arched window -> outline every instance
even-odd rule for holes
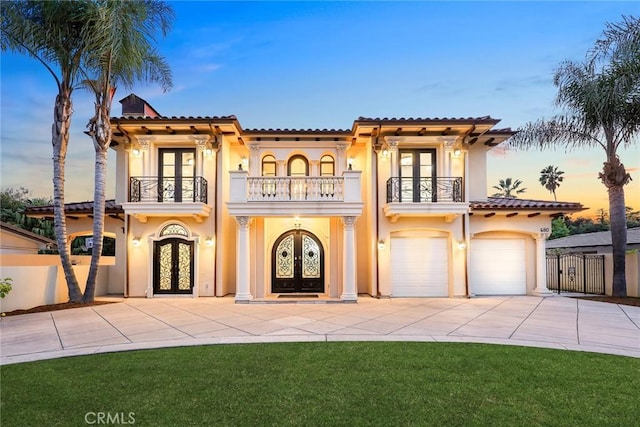
[[[272,155],[267,155],[263,157],[262,162],[262,176],[276,176],[276,161],[274,156]]]
[[[160,237],[165,236],[171,235],[175,235],[188,236],[188,232],[187,231],[182,225],[176,224],[169,224],[162,229],[160,233]]]
[[[274,155],[265,155],[262,159],[262,177],[276,177],[276,161]],[[274,179],[262,179],[262,192],[263,196],[271,197],[275,197],[276,193],[276,183]]]
[[[293,177],[298,176],[308,176],[309,172],[308,161],[304,156],[300,155],[296,155],[291,158],[288,163],[288,175]]]
[[[334,176],[335,174],[335,166],[333,157],[329,155],[326,155],[321,157],[320,164],[320,176]]]

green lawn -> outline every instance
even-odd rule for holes
[[[413,425],[480,426],[497,425],[514,426],[545,425],[574,426],[637,426],[640,419],[640,359],[567,351],[479,344],[382,342],[378,343],[348,342],[344,343],[300,343],[203,346],[94,355],[5,366],[1,367],[1,422],[3,426],[64,426],[98,424],[98,412],[112,421],[146,426],[229,425],[238,426],[287,425],[361,425],[384,426]]]

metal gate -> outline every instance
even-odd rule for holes
[[[562,292],[576,292],[588,294],[605,294],[604,271],[604,255],[568,254],[561,255],[547,255],[547,289]]]

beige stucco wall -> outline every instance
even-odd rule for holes
[[[6,297],[0,300],[1,311],[5,312],[20,309],[26,309],[41,305],[68,302],[68,289],[58,255],[0,255],[0,278],[11,277],[12,289]],[[108,295],[108,287],[109,277],[115,261],[113,257],[102,257],[96,280],[96,296]],[[75,264],[73,268],[81,290],[84,291],[89,270],[90,256],[73,256],[71,261]]]
[[[625,259],[627,292],[627,296],[634,297],[640,297],[640,251],[627,251]],[[609,296],[613,294],[613,255],[609,253],[604,254],[605,294]]]
[[[473,201],[484,200],[487,198],[487,162],[486,158],[487,152],[483,144],[474,144],[470,149],[468,153],[468,162],[469,178],[465,183],[465,188],[467,188],[469,200]]]

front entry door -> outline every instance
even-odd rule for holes
[[[272,293],[324,293],[324,280],[323,276],[324,268],[323,250],[320,241],[312,233],[302,230],[296,230],[285,233],[275,242],[272,254]]]
[[[194,261],[193,252],[194,246],[193,242],[178,238],[171,238],[154,243],[154,294],[191,294],[193,290],[194,278]]]

